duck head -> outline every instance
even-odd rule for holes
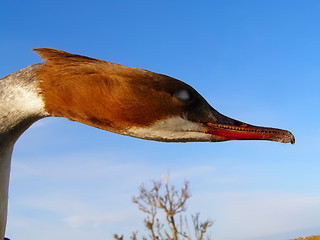
[[[46,111],[53,116],[63,117],[112,132],[144,139],[168,142],[213,142],[233,140],[267,140],[288,143],[295,143],[294,136],[288,131],[279,129],[255,126],[244,123],[222,115],[212,107],[208,103],[198,92],[186,83],[168,76],[137,68],[133,68],[83,56],[73,54],[53,49],[42,48],[34,50],[46,61],[42,65],[38,74],[39,85],[44,102]]]

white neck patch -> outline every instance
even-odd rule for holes
[[[133,127],[128,129],[124,134],[139,138],[167,142],[195,142],[210,141],[210,135],[203,132],[203,128],[200,123],[193,122],[179,117],[173,117],[171,118],[157,121],[157,122],[149,126],[145,127]]]
[[[36,120],[49,115],[44,109],[44,103],[40,94],[40,90],[36,81],[37,73],[40,65],[36,64],[9,75],[0,80],[0,117],[1,121],[0,128],[0,134],[3,134],[12,130],[17,133],[21,132],[16,128],[24,127],[30,123],[30,125]]]

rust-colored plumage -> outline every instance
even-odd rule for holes
[[[121,132],[129,126],[148,126],[156,121],[175,114],[179,111],[183,104],[173,97],[177,88],[184,88],[193,89],[182,82],[167,76],[136,68],[132,68],[117,64],[65,52],[53,49],[33,49],[46,61],[41,68],[38,74],[38,78],[45,102],[45,109],[53,116],[61,116],[87,124],[96,127],[111,131]],[[161,111],[155,111],[155,109],[161,109]],[[157,98],[153,98],[156,94]]]

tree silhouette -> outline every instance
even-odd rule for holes
[[[191,196],[189,189],[189,182],[185,180],[184,185],[181,189],[177,190],[174,185],[169,186],[169,175],[158,181],[152,180],[152,189],[147,189],[143,183],[139,188],[139,194],[132,197],[133,203],[137,204],[140,211],[144,212],[147,215],[144,219],[144,224],[148,233],[148,237],[143,236],[142,239],[145,240],[149,239],[156,240],[179,240],[185,239],[190,240],[194,239],[198,240],[209,239],[211,238],[209,236],[205,236],[207,232],[207,229],[213,225],[213,221],[209,219],[203,222],[199,220],[200,213],[198,213],[191,215],[192,223],[192,232],[189,226],[186,214],[186,202]],[[138,231],[132,233],[130,239],[134,240],[138,240]],[[114,234],[113,237],[117,240],[124,240],[123,235]]]

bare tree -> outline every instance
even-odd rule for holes
[[[203,222],[199,220],[200,213],[196,213],[195,215],[191,215],[193,225],[192,232],[188,224],[187,217],[184,213],[186,212],[186,201],[192,196],[189,192],[189,182],[185,180],[184,185],[181,189],[177,190],[174,185],[169,186],[169,175],[164,178],[164,185],[161,180],[157,181],[153,180],[151,189],[147,189],[143,183],[139,188],[139,194],[132,197],[133,203],[137,204],[140,211],[144,212],[147,215],[143,221],[148,233],[148,237],[142,237],[143,240],[151,239],[154,240],[177,240],[182,239],[193,240],[191,239],[201,240],[205,239],[207,229],[213,225],[213,221],[209,219]],[[119,240],[124,240],[123,235],[114,234],[114,239]],[[130,238],[133,240],[137,240],[137,232],[133,232]],[[164,215],[164,220],[161,220],[161,215],[159,219],[160,214]],[[208,235],[206,239],[210,239]]]

